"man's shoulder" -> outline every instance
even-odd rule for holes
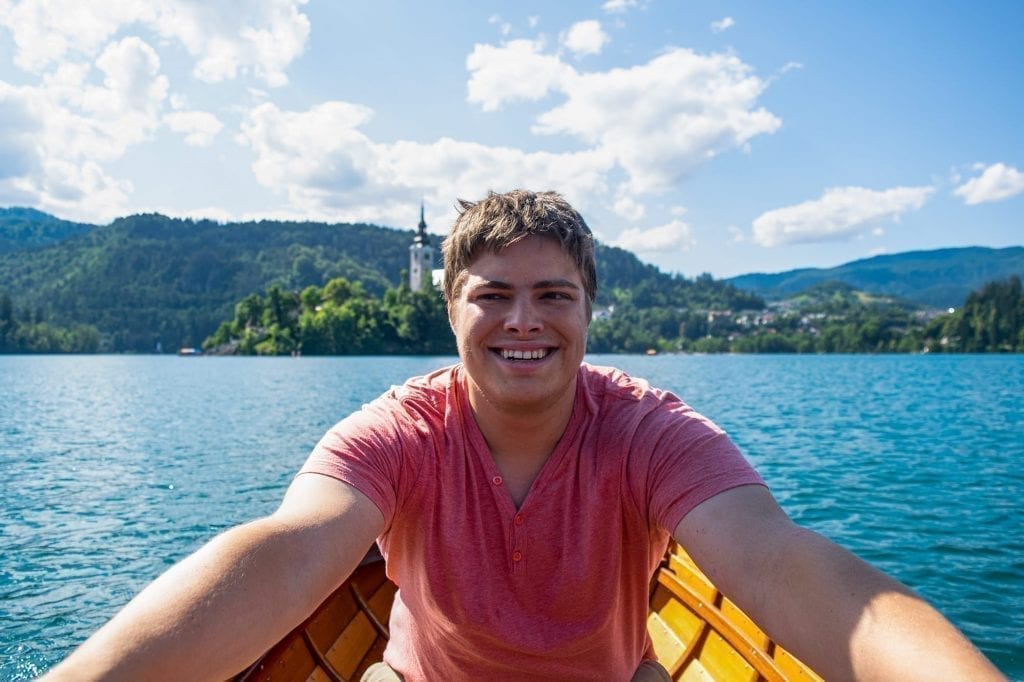
[[[461,365],[457,364],[437,369],[427,374],[411,377],[400,385],[392,387],[391,391],[396,397],[400,397],[448,392],[453,384],[461,376]]]
[[[374,399],[369,401],[334,425],[327,435],[329,439],[354,439],[377,443],[397,443],[412,439],[417,442],[434,437],[443,429],[446,412],[453,393],[452,388],[458,372],[455,366],[440,369],[425,375],[412,377],[399,385],[394,385]]]
[[[650,401],[657,402],[681,402],[679,398],[669,391],[654,387],[645,379],[633,376],[621,369],[609,366],[593,365],[583,362],[580,374],[584,388],[598,402],[608,400],[641,403]]]
[[[390,411],[408,414],[419,417],[430,416],[434,417],[443,416],[449,401],[453,400],[455,387],[461,376],[461,369],[459,364],[438,369],[428,374],[410,378],[400,385],[393,386],[374,402],[376,406]]]

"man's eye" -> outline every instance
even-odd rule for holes
[[[568,294],[561,292],[546,292],[543,297],[545,298],[557,300],[572,300],[572,297]]]

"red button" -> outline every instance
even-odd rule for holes
[[[503,482],[503,480],[501,476],[495,476],[492,480],[493,484],[496,485],[500,486]]]
[[[522,555],[520,551],[514,551],[513,555],[512,556],[513,561],[517,562],[521,560],[522,559]]]
[[[517,514],[514,521],[516,525],[521,525],[524,521],[523,515],[521,514]]]

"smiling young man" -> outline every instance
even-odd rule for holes
[[[665,679],[645,632],[649,581],[671,536],[682,542],[720,585],[782,641],[831,678],[909,678],[936,670],[994,674],[987,661],[945,620],[906,589],[820,537],[793,525],[725,434],[674,396],[611,368],[583,364],[591,309],[597,289],[593,239],[582,217],[557,194],[516,191],[466,203],[444,244],[445,294],[462,364],[410,381],[337,426],[318,446],[303,470],[346,481],[371,499],[385,519],[378,541],[398,588],[385,663],[407,679]]]
[[[466,203],[445,243],[445,293],[461,362],[393,389],[333,427],[318,444],[273,516],[230,530],[159,578],[54,672],[53,679],[222,679],[248,664],[304,617],[350,573],[375,539],[387,560],[388,575],[399,587],[390,619],[391,639],[374,679],[439,680],[656,680],[668,677],[656,661],[646,629],[648,582],[671,536],[683,544],[708,575],[773,637],[829,679],[1003,679],[990,663],[951,625],[912,592],[820,536],[793,525],[725,434],[674,396],[615,370],[583,363],[590,312],[597,288],[592,235],[580,215],[558,195],[519,190]]]
[[[585,349],[590,312],[590,300],[577,267],[555,239],[531,234],[499,251],[479,254],[451,284],[449,311],[465,372],[468,403],[516,505],[521,504],[535,476],[568,423],[575,402],[577,377]]]

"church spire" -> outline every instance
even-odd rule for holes
[[[427,225],[425,221],[424,204],[421,199],[421,215],[417,232],[414,238],[414,244],[419,245],[429,245],[429,239],[426,231]]]

